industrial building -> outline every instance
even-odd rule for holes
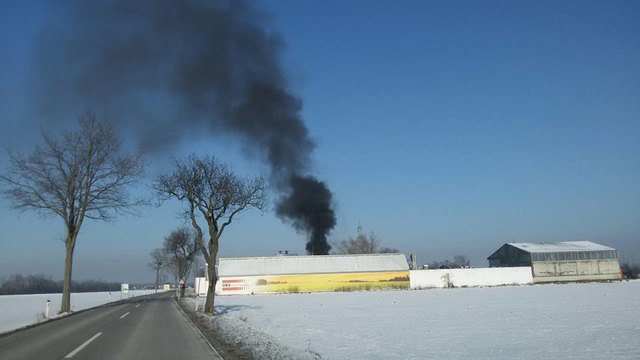
[[[290,256],[251,257],[241,258],[220,258],[218,270],[219,279],[217,286],[216,293],[221,295],[271,293],[311,292],[320,291],[344,291],[401,288],[409,289],[409,268],[405,255],[401,254],[367,254],[363,255]]]
[[[507,267],[530,266],[534,283],[574,281],[611,280],[621,280],[620,267],[617,250],[606,246],[587,241],[576,241],[572,242],[546,243],[509,243],[505,244],[488,257],[490,267]]]

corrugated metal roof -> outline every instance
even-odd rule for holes
[[[218,272],[220,276],[246,276],[261,275],[327,273],[358,272],[387,271],[401,271],[409,269],[405,254],[394,254],[339,255],[311,256],[282,256],[235,258],[220,258]]]
[[[512,246],[530,253],[553,252],[589,251],[616,250],[613,248],[587,241],[572,241],[570,242],[546,243],[507,243]]]

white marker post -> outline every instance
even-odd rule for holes
[[[198,312],[199,304],[199,294],[196,294],[195,301],[195,312]]]
[[[50,300],[47,300],[46,303],[45,315],[45,319],[49,319],[50,317]]]

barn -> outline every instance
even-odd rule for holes
[[[573,281],[616,280],[621,279],[620,267],[617,250],[613,248],[587,241],[573,241],[571,242],[547,243],[506,243],[487,258],[491,267],[501,267],[530,266],[534,283]]]
[[[221,295],[242,294],[310,292],[323,291],[346,291],[403,288],[409,288],[409,269],[405,254],[367,254],[361,255],[292,256],[249,257],[239,258],[220,258],[218,270],[219,279],[216,293]]]

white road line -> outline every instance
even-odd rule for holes
[[[101,335],[102,335],[102,332],[99,332],[83,343],[71,352],[65,356],[66,359],[71,358],[84,348]]]
[[[141,305],[139,304],[134,307],[137,308]]]
[[[127,316],[130,312],[128,312],[124,314],[119,318],[121,319]]]

